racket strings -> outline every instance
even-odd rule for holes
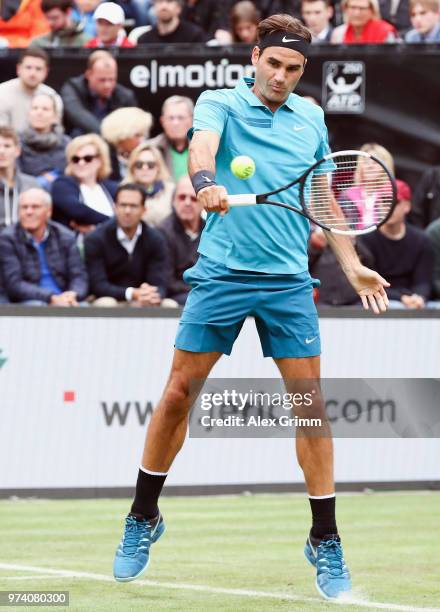
[[[311,216],[324,225],[348,231],[356,231],[365,229],[379,224],[388,216],[393,205],[394,195],[392,179],[381,163],[370,157],[357,154],[345,155],[336,155],[318,165],[308,177],[303,187],[304,191],[304,200]]]

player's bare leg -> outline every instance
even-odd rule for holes
[[[275,359],[285,383],[287,393],[304,393],[313,391],[313,406],[301,406],[294,409],[295,415],[302,418],[321,419],[321,427],[297,427],[296,436],[296,448],[298,461],[304,473],[313,519],[313,525],[304,550],[306,558],[317,569],[316,586],[320,594],[327,599],[334,599],[351,589],[351,578],[344,560],[342,548],[336,525],[335,510],[335,495],[333,465],[333,444],[330,428],[326,418],[324,401],[321,394],[319,382],[320,374],[320,357]]]
[[[135,498],[130,512],[126,519],[124,534],[116,553],[113,572],[116,580],[123,582],[134,580],[144,572],[148,565],[150,557],[150,546],[160,538],[166,528],[158,507],[158,500],[169,469],[173,461],[183,444],[187,431],[189,412],[205,380],[221,353],[196,353],[176,349],[168,381],[161,399],[149,425],[145,443],[142,464],[139,470]]]
[[[167,472],[183,444],[186,435],[188,423],[188,415],[198,393],[211,370],[220,357],[222,353],[193,353],[176,349],[168,381],[161,399],[153,415],[147,432],[142,461],[142,467],[155,472]]]
[[[334,494],[333,457],[333,444],[330,429],[324,425],[323,437],[311,434],[307,435],[307,431],[298,431],[296,438],[296,449],[298,461],[304,473],[308,493],[312,496],[322,496]],[[315,357],[275,359],[275,361],[285,382],[287,392],[293,393],[298,392],[298,386],[294,380],[302,381],[309,380],[319,381],[320,375],[320,356]],[[297,417],[312,418],[318,418],[325,417],[323,405],[318,405],[321,399],[318,384],[316,390],[313,413],[306,407],[303,411],[300,407],[294,410]],[[301,387],[306,387],[300,382]]]

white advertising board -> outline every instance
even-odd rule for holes
[[[0,386],[1,392],[0,467],[0,491],[25,489],[129,487],[134,485],[150,412],[159,399],[168,374],[178,318],[113,317],[2,316],[0,320]],[[322,318],[321,325],[323,344],[322,374],[325,378],[384,377],[440,378],[440,319],[368,318]],[[295,461],[292,441],[288,439],[191,439],[187,440],[167,481],[167,485],[224,485],[302,482],[302,475]],[[335,439],[336,479],[340,482],[440,481],[440,439],[383,439]],[[212,372],[216,378],[268,378],[278,376],[271,359],[263,359],[253,321],[248,320],[230,358],[223,357]]]

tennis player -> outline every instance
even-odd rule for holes
[[[148,565],[151,545],[159,539],[166,528],[158,507],[158,499],[172,463],[186,436],[189,412],[194,398],[190,388],[191,381],[205,379],[222,354],[229,355],[247,315],[254,316],[264,355],[274,359],[286,384],[294,379],[320,379],[320,340],[317,314],[312,297],[313,283],[308,271],[307,246],[310,222],[299,215],[283,209],[267,206],[237,207],[228,211],[227,194],[243,192],[243,182],[233,176],[229,164],[236,155],[250,155],[256,162],[257,172],[247,181],[246,192],[261,193],[285,185],[330,151],[322,109],[293,93],[305,69],[311,34],[299,20],[287,15],[274,15],[260,22],[258,29],[259,41],[252,51],[252,62],[256,70],[255,80],[244,78],[234,89],[203,92],[196,105],[190,150],[189,170],[198,199],[209,214],[199,247],[200,256],[195,266],[186,272],[186,280],[192,287],[178,329],[174,359],[166,389],[149,425],[142,462],[138,475],[135,497],[114,562],[114,575],[117,581],[130,581],[139,576]],[[351,578],[345,562],[335,517],[335,490],[333,476],[333,450],[331,437],[297,436],[296,444],[298,461],[304,473],[312,514],[312,525],[304,553],[317,572],[316,586],[323,597],[334,598],[351,589]],[[378,313],[387,307],[386,282],[381,276],[361,265],[349,238],[327,233],[327,237],[348,279],[361,298],[364,307]]]

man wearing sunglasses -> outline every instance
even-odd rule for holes
[[[183,273],[197,262],[198,255],[197,251],[200,239],[200,235],[205,225],[205,221],[201,218],[201,209],[189,176],[187,175],[178,180],[173,200],[173,211],[158,227],[165,237],[167,242],[170,258],[169,263],[170,269],[168,290],[167,297],[173,299],[180,305],[184,305],[191,286],[183,281]]]

